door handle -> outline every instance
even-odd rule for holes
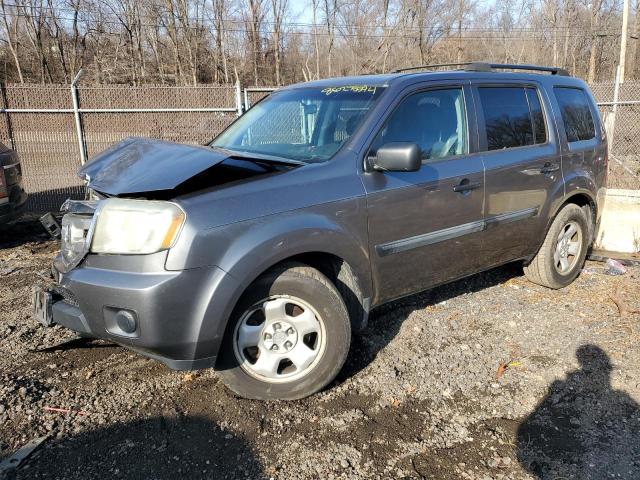
[[[477,182],[472,183],[467,179],[463,179],[459,184],[453,187],[453,191],[456,192],[460,193],[464,193],[477,189],[481,187],[481,183]]]
[[[559,170],[560,168],[559,164],[553,163],[545,163],[545,165],[540,169],[540,173],[543,174],[548,174]]]

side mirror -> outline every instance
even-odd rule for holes
[[[421,167],[422,163],[421,156],[421,149],[417,144],[405,142],[392,142],[383,145],[377,149],[376,155],[372,162],[373,169],[379,171],[394,171],[403,172],[418,171]]]

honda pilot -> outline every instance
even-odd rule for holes
[[[559,68],[532,66],[470,63],[457,70],[431,71],[425,67],[391,73],[314,81],[281,88],[254,106],[206,146],[194,146],[130,137],[94,158],[79,170],[97,200],[65,202],[60,253],[53,263],[54,284],[34,293],[35,314],[44,325],[58,324],[82,335],[112,341],[178,370],[215,368],[223,382],[237,395],[258,399],[297,399],[317,392],[334,380],[346,359],[352,335],[365,328],[371,309],[387,302],[509,262],[521,262],[528,280],[555,290],[569,285],[581,270],[600,217],[607,172],[607,142],[596,104],[586,84]]]

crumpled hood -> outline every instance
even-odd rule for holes
[[[198,174],[224,161],[229,156],[224,151],[209,147],[187,145],[152,139],[132,137],[124,140],[94,157],[79,170],[78,175],[89,182],[89,187],[96,191],[113,196],[171,190]]]

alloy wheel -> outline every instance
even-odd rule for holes
[[[324,322],[312,306],[300,298],[285,296],[279,296],[266,299],[254,305],[244,312],[236,326],[234,333],[234,353],[242,368],[250,375],[260,380],[275,383],[282,383],[294,381],[309,373],[321,358],[325,348],[326,338]]]
[[[574,221],[570,221],[561,229],[557,239],[556,247],[554,253],[554,265],[558,273],[565,275],[569,273],[574,267],[581,253],[582,245],[582,230],[579,224]]]

